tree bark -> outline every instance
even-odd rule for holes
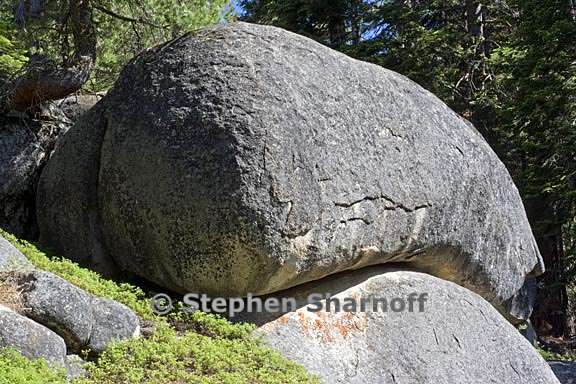
[[[25,111],[44,102],[62,98],[81,89],[90,76],[96,59],[96,32],[92,20],[92,5],[90,0],[69,0],[69,21],[74,43],[74,52],[72,58],[67,62],[63,63],[61,67],[54,66],[48,67],[44,64],[37,63],[32,60],[27,66],[25,73],[14,80],[10,85],[4,104],[3,109],[8,110]]]
[[[480,36],[481,33],[479,20],[481,15],[482,5],[473,0],[465,0],[466,14],[466,28],[467,32],[475,36]]]
[[[555,220],[554,209],[543,200],[527,202],[526,206],[528,215],[535,232],[535,237],[545,265],[546,271],[539,279],[539,287],[536,307],[532,316],[533,323],[539,335],[545,335],[557,337],[570,336],[568,309],[569,303],[565,279],[565,254],[563,238],[562,225]]]
[[[547,270],[540,280],[543,287],[539,292],[537,306],[533,316],[534,323],[539,334],[555,336],[556,337],[568,336],[568,320],[567,316],[568,304],[568,297],[566,287],[562,282],[562,271],[564,255],[562,237],[561,233],[556,232],[536,238],[543,257]]]
[[[346,36],[345,23],[345,19],[339,15],[329,17],[328,24],[328,29],[330,45],[333,47],[340,47],[345,41]]]

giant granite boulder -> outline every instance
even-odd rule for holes
[[[474,290],[506,313],[528,275],[537,275],[544,269],[518,193],[507,170],[475,128],[430,93],[403,76],[377,66],[355,60],[304,37],[273,27],[235,23],[197,32],[144,52],[125,68],[114,88],[67,133],[42,175],[38,195],[38,217],[42,240],[72,259],[105,271],[119,267],[176,291],[228,295],[265,294],[321,278],[334,273],[382,263],[405,263]]]
[[[489,303],[470,291],[454,284],[422,273],[392,270],[379,266],[329,277],[321,281],[309,283],[274,295],[278,299],[298,298],[297,309],[286,313],[246,313],[244,319],[259,323],[257,333],[272,347],[287,357],[302,364],[311,372],[320,376],[323,382],[333,384],[425,384],[429,383],[444,384],[464,383],[469,384],[503,383],[510,384],[555,384],[559,383],[549,366],[533,347]],[[330,295],[328,300],[320,300],[310,295]]]

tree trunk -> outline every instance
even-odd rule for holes
[[[537,329],[541,334],[546,335],[546,334],[557,337],[568,336],[567,321],[568,299],[566,287],[562,282],[563,276],[563,263],[564,255],[561,231],[536,238],[547,270],[541,279],[542,288],[540,289],[538,297],[537,307],[533,317]]]
[[[471,34],[475,36],[480,36],[480,25],[479,21],[481,16],[482,5],[473,0],[465,0],[466,14],[466,31]]]
[[[328,25],[328,29],[330,44],[330,46],[337,48],[344,44],[346,39],[345,21],[343,17],[338,16],[334,16],[329,18]]]
[[[539,279],[539,291],[535,310],[532,317],[533,323],[539,335],[547,335],[557,337],[569,336],[568,296],[565,282],[565,255],[563,237],[562,224],[556,222],[553,208],[543,201],[531,201],[526,204],[527,212],[534,230],[537,243],[545,264],[546,271]]]
[[[62,98],[79,90],[90,77],[96,58],[96,32],[92,20],[92,6],[90,0],[69,0],[68,20],[72,31],[74,45],[74,53],[71,59],[60,67],[51,67],[32,61],[27,65],[25,73],[14,80],[10,86],[3,109],[8,110],[24,111],[43,102]]]

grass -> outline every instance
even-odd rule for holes
[[[244,324],[232,324],[226,320],[213,315],[197,312],[189,314],[182,313],[165,317],[156,316],[150,308],[149,299],[144,291],[129,284],[111,281],[66,259],[48,256],[34,245],[0,230],[0,235],[10,242],[19,250],[37,267],[56,274],[94,295],[117,300],[132,309],[145,321],[152,324],[155,330],[150,336],[112,344],[97,360],[86,365],[88,376],[77,380],[73,384],[182,384],[186,383],[219,384],[274,384],[319,383],[318,378],[309,375],[304,368],[286,359],[251,336],[252,326]],[[0,384],[34,384],[39,383],[58,384],[66,382],[62,372],[49,368],[43,360],[29,361],[13,351],[3,350],[0,354]]]

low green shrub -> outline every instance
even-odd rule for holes
[[[210,384],[231,383],[264,383],[291,384],[314,382],[301,367],[287,361],[271,350],[261,347],[256,341],[243,338],[207,337],[190,331],[179,337],[174,330],[168,328],[157,332],[148,339],[141,338],[113,345],[100,357],[97,363],[89,368],[90,378],[79,380],[77,384],[147,383],[152,384],[179,383]]]
[[[11,349],[0,349],[0,384],[62,384],[66,383],[66,375],[63,369],[56,369],[49,367],[47,363],[43,359],[33,360],[29,360],[16,351]]]

